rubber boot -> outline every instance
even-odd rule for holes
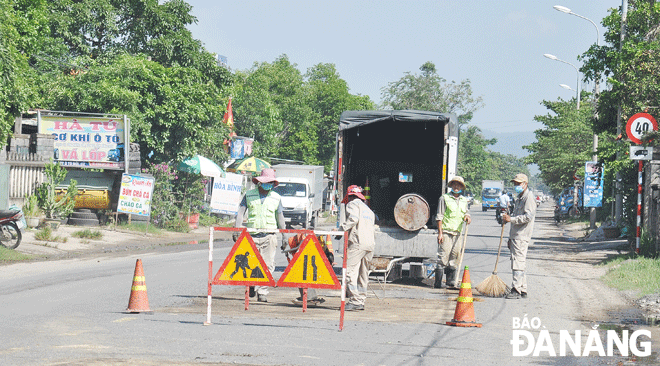
[[[443,286],[442,287],[443,268],[439,266],[437,266],[435,270],[435,277],[434,288],[442,288]]]
[[[447,287],[455,289],[457,284],[457,269],[455,268],[448,267],[445,269],[446,273]]]

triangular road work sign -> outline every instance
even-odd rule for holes
[[[303,241],[300,247],[278,281],[277,286],[284,287],[319,288],[339,289],[340,285],[333,268],[326,257],[318,240],[315,235],[308,235]]]
[[[274,286],[275,284],[273,277],[256,247],[252,238],[246,230],[244,230],[232,248],[216,275],[212,283],[214,285],[237,285],[252,286],[256,285],[263,286]]]

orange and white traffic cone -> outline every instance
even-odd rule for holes
[[[469,271],[468,265],[466,266],[464,271],[456,307],[453,321],[445,323],[448,325],[463,327],[482,327],[482,324],[475,322],[475,318]]]
[[[137,259],[130,296],[127,312],[135,313],[144,312],[150,312],[145,279],[141,259]]]

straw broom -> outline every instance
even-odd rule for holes
[[[494,270],[491,275],[474,288],[480,293],[486,296],[493,297],[501,297],[509,292],[509,288],[503,280],[497,276],[497,269],[502,245],[505,223],[503,223],[502,226],[499,246]]]

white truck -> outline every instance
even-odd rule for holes
[[[324,166],[279,164],[273,166],[279,184],[274,190],[282,196],[282,200],[283,212],[287,225],[301,224],[306,229],[316,227],[318,219],[322,209],[323,203],[323,176]]]

